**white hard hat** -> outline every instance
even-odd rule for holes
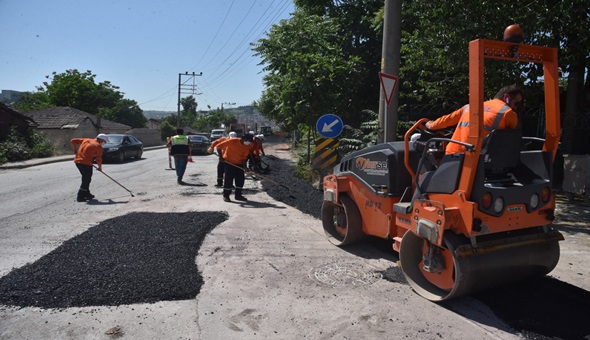
[[[258,138],[262,140],[263,142],[265,140],[265,136],[262,134],[260,134],[256,136]]]
[[[249,134],[254,135],[254,131],[249,131]]]
[[[108,137],[104,134],[100,133],[102,134],[97,135],[96,139],[101,139],[108,143],[109,142]]]
[[[236,138],[237,136],[236,132],[232,131],[229,133],[229,137],[232,138]]]

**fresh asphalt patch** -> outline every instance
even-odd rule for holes
[[[210,231],[229,217],[226,213],[215,212],[159,213],[137,212],[107,220],[66,241],[62,245],[33,263],[15,269],[0,279],[0,304],[24,307],[59,308],[94,306],[115,306],[129,304],[192,299],[199,293],[203,281],[196,264],[196,257],[203,240]]]

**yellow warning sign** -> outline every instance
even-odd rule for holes
[[[337,149],[339,145],[339,141],[337,139],[327,138],[316,138],[316,144],[315,151],[312,162],[313,167],[320,170],[329,167],[334,166],[338,163],[339,159],[339,154]]]

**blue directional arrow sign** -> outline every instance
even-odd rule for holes
[[[342,133],[344,124],[340,117],[333,114],[325,114],[318,119],[316,124],[316,128],[318,132],[322,137],[327,138],[334,138],[338,136]]]

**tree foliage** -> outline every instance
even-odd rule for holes
[[[575,146],[590,145],[589,129],[572,131],[581,116],[588,116],[587,108],[590,103],[590,10],[587,0],[546,0],[523,3],[494,1],[464,2],[454,1],[438,2],[435,7],[429,2],[409,0],[402,3],[402,31],[400,77],[400,111],[409,110],[414,106],[437,106],[439,115],[446,113],[468,102],[468,42],[477,38],[501,40],[505,27],[515,23],[524,28],[526,44],[558,47],[563,88],[562,109],[564,116],[564,147],[571,150]],[[265,79],[266,88],[256,105],[262,113],[273,118],[285,127],[292,129],[299,123],[313,121],[321,113],[333,112],[341,115],[347,124],[356,127],[369,118],[363,113],[365,108],[376,112],[380,90],[377,75],[380,69],[383,22],[383,1],[363,0],[294,0],[296,10],[292,17],[273,27],[265,39],[259,40],[254,49],[263,59],[264,70],[270,72]],[[485,96],[490,99],[498,89],[508,84],[522,84],[526,94],[525,108],[542,108],[544,99],[542,65],[531,63],[507,63],[503,61],[486,61]],[[331,65],[342,65],[353,60],[355,71],[347,72],[332,72]],[[317,97],[328,100],[332,105],[312,101]],[[325,63],[320,62],[328,54],[333,60]],[[580,134],[588,138],[588,142],[580,141]],[[332,73],[339,76],[330,78],[324,75]],[[308,62],[314,60],[315,69]]]
[[[109,120],[128,125],[134,128],[138,128],[145,127],[147,120],[142,111],[135,100],[126,99],[118,100],[113,107],[108,107],[99,108],[99,112],[98,115]]]
[[[348,111],[353,97],[351,91],[359,88],[362,82],[361,61],[359,57],[342,53],[343,38],[340,34],[337,20],[316,15],[310,15],[301,11],[296,11],[292,18],[272,27],[267,38],[259,40],[253,50],[262,58],[263,70],[269,73],[263,78],[266,88],[256,106],[266,116],[279,122],[289,129],[293,129],[300,123],[310,125],[322,115],[327,113]]]
[[[19,99],[15,105],[17,109],[24,111],[36,110],[48,107],[70,107],[130,126],[134,128],[145,127],[146,119],[136,101],[124,98],[124,94],[118,90],[119,88],[107,80],[96,84],[96,75],[90,71],[82,72],[75,69],[71,69],[61,73],[53,72],[51,76],[45,76],[48,80],[43,82],[42,86],[37,86],[37,92],[27,94]]]

